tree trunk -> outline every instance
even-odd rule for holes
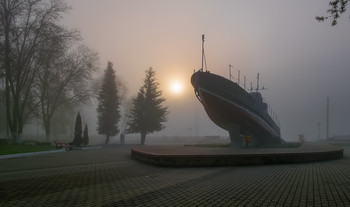
[[[12,123],[10,125],[11,128],[10,129],[11,135],[14,143],[17,143],[17,138],[18,134],[17,136],[18,130],[18,110],[16,106],[17,106],[17,99],[14,97],[13,111],[12,116]]]
[[[6,95],[5,93],[6,107],[6,133],[8,139],[11,132],[11,136],[12,134],[12,127],[10,98],[10,85],[11,71],[10,66],[11,68],[10,48],[10,20],[10,14],[7,7],[4,10],[4,17],[5,21],[4,30],[5,37],[4,42],[5,40],[4,55],[5,76],[5,87]]]
[[[18,120],[18,124],[17,139],[17,143],[20,144],[22,143],[22,139],[23,127],[23,120],[22,122],[23,117],[20,117]]]
[[[146,133],[142,132],[141,133],[141,145],[144,145],[146,137]]]
[[[12,127],[11,115],[10,110],[10,92],[9,83],[8,83],[9,81],[7,76],[8,76],[6,71],[6,90],[5,88],[6,92],[6,98],[5,96],[6,104],[6,133],[8,140],[10,137],[10,130]]]
[[[105,145],[106,144],[108,144],[110,139],[110,135],[106,135]]]
[[[45,132],[46,142],[50,142],[51,129],[51,125],[49,120],[45,120],[44,124],[45,130]]]

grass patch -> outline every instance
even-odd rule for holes
[[[8,144],[0,145],[0,155],[16,154],[23,153],[35,152],[44,151],[54,150],[57,149],[53,146],[49,144],[45,143],[41,144],[30,145],[26,144]]]

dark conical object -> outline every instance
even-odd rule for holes
[[[80,113],[78,112],[75,123],[74,139],[73,143],[74,145],[79,147],[82,143],[82,123]]]
[[[89,141],[88,128],[86,123],[85,126],[83,134],[83,143],[84,145],[88,145]]]

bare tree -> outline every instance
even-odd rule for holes
[[[69,30],[60,25],[59,21],[64,13],[68,12],[71,9],[61,0],[0,0],[0,62],[1,74],[4,74],[5,79],[6,113],[8,129],[14,139],[21,136],[23,125],[26,119],[33,113],[42,119],[45,129],[47,141],[50,141],[51,127],[51,120],[55,112],[59,107],[68,104],[73,104],[86,101],[90,97],[91,93],[89,84],[98,61],[97,54],[79,43],[80,38],[78,32],[73,30]]]
[[[52,118],[59,107],[81,103],[86,103],[92,95],[92,91],[90,85],[94,71],[96,72],[98,60],[97,54],[92,51],[88,48],[84,46],[78,46],[78,47],[70,51],[57,52],[56,55],[44,58],[45,64],[41,65],[40,70],[37,77],[38,81],[35,87],[34,86],[36,95],[35,97],[40,109],[39,114],[41,117],[44,125],[46,136],[46,141],[50,141],[51,129],[51,124]]]
[[[50,38],[50,34],[59,27],[58,20],[62,17],[61,15],[69,10],[69,7],[61,0],[0,0],[0,50],[2,50],[1,66],[5,72],[5,86],[6,108],[7,123],[9,131],[14,139],[21,137],[24,122],[30,111],[28,107],[33,99],[31,91],[39,66],[36,61],[40,51],[40,46]]]

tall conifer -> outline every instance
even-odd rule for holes
[[[83,134],[83,143],[84,145],[88,145],[89,141],[88,128],[86,123],[85,126]]]
[[[115,72],[113,68],[113,64],[109,61],[106,69],[105,69],[102,86],[99,95],[99,100],[98,98],[99,103],[97,108],[98,118],[98,133],[106,136],[105,144],[108,144],[111,136],[114,136],[119,133],[118,123],[120,118],[120,112],[119,107],[120,103],[120,99],[118,94],[118,90],[116,82],[116,77]]]
[[[75,123],[74,137],[73,144],[76,146],[80,146],[82,142],[82,122],[81,117],[79,112],[78,112]]]
[[[140,89],[137,96],[133,101],[133,106],[129,115],[129,119],[127,131],[127,133],[141,133],[141,144],[145,144],[146,135],[153,132],[162,130],[165,127],[163,123],[167,121],[167,117],[168,112],[167,107],[162,106],[162,104],[166,99],[162,97],[162,93],[159,88],[159,84],[156,80],[155,75],[156,75],[155,71],[151,67],[146,72],[146,77],[144,81],[144,85]]]

